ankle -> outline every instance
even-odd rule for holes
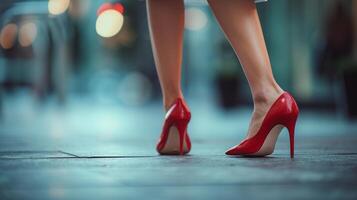
[[[168,111],[175,101],[179,98],[180,98],[184,99],[182,94],[177,94],[179,95],[168,96],[170,97],[164,97],[163,102],[165,111]]]
[[[254,106],[255,105],[270,104],[276,100],[284,91],[280,88],[280,86],[276,84],[270,87],[264,87],[264,89],[259,91],[254,92],[253,97]]]

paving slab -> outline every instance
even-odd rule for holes
[[[322,138],[312,137],[300,141],[297,147],[296,158],[289,159],[288,142],[283,140],[278,143],[275,153],[271,156],[263,158],[231,157],[224,155],[222,150],[232,141],[193,141],[196,146],[195,150],[188,156],[159,156],[152,150],[145,152],[152,143],[144,143],[141,147],[133,148],[123,152],[114,152],[114,148],[109,147],[108,154],[105,154],[105,147],[96,147],[99,151],[92,150],[89,154],[77,154],[65,149],[56,151],[0,151],[0,193],[1,199],[99,199],[111,198],[132,199],[237,199],[241,198],[248,199],[357,199],[357,151],[356,145],[357,137],[351,136],[345,138],[333,137]],[[144,141],[136,140],[125,141],[120,149],[124,149],[129,146],[135,146]],[[116,144],[121,147],[121,142]]]

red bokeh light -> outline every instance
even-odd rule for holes
[[[122,15],[124,12],[124,6],[120,3],[105,3],[101,5],[97,11],[97,14],[98,16],[103,12],[110,9],[113,9],[121,13]]]

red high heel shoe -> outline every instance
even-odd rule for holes
[[[157,150],[160,154],[167,155],[182,155],[186,154],[190,151],[191,147],[191,143],[189,137],[187,133],[187,127],[191,117],[190,111],[181,98],[178,98],[173,104],[170,108],[166,114],[163,129],[159,141],[157,145]]]
[[[294,133],[296,121],[298,117],[299,110],[297,105],[293,97],[289,93],[285,92],[273,103],[270,109],[267,113],[257,134],[250,138],[243,140],[240,144],[233,147],[226,152],[227,155],[234,155],[257,156],[264,156],[269,155],[273,153],[276,141],[279,133],[284,126],[288,129],[289,133],[290,143],[290,157],[293,158],[294,156]]]

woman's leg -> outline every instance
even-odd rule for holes
[[[254,109],[248,133],[248,137],[255,135],[261,124],[266,113],[272,104],[283,92],[283,91],[276,82],[273,76],[270,62],[265,43],[264,38],[255,4],[252,0],[207,0],[227,37],[234,49],[243,67],[243,69],[248,80],[252,95],[254,104]]]
[[[184,5],[183,0],[147,0],[147,7],[150,31],[151,39],[156,67],[160,82],[163,95],[163,101],[166,110],[178,97],[182,97],[181,86],[180,87],[181,75],[182,54],[183,42],[184,20]]]

